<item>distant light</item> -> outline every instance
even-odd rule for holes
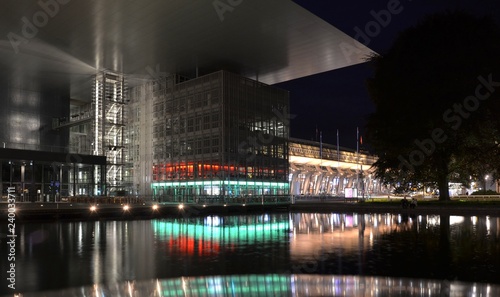
[[[93,205],[93,206],[90,207],[90,211],[93,212],[95,212],[97,209],[97,207]]]
[[[153,210],[157,210],[158,209],[158,205],[156,204],[155,203],[152,207]]]
[[[228,205],[224,204],[224,208],[225,207]]]
[[[203,207],[206,207],[206,205],[203,205]]]
[[[130,205],[124,205],[123,208],[124,211],[128,211],[130,207],[128,206]]]
[[[185,208],[184,207],[184,205],[183,204],[179,204],[178,208],[181,209]]]
[[[246,204],[241,205],[244,206],[246,206]]]

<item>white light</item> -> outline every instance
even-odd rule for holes
[[[183,204],[179,204],[178,208],[181,209],[185,208],[184,207],[184,205]]]
[[[91,206],[90,209],[91,212],[97,211],[95,210],[97,209],[96,206]]]
[[[124,205],[123,208],[124,211],[128,211],[130,207],[128,205]]]
[[[153,210],[157,210],[158,209],[158,205],[156,204],[155,203],[152,207]]]

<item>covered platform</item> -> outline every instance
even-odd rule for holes
[[[321,144],[317,142],[298,139],[291,139],[289,145],[290,181],[290,193],[295,196],[339,196],[348,198],[363,197],[369,197],[375,194],[379,195],[389,193],[389,189],[384,186],[379,180],[375,178],[372,166],[377,160],[376,156],[363,151],[359,152],[350,149],[327,144]]]

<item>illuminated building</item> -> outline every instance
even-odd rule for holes
[[[290,178],[290,193],[293,195],[313,195],[311,196],[326,195],[352,197],[367,197],[371,194],[389,193],[389,189],[376,178],[372,166],[378,158],[363,151],[359,152],[355,150],[328,144],[320,144],[317,142],[299,139],[290,139],[289,146]]]
[[[53,171],[43,179],[35,174],[30,186],[53,201],[62,196],[119,194],[125,192],[143,195],[175,192],[172,197],[195,194],[206,195],[284,195],[289,193],[287,152],[288,124],[284,108],[288,107],[288,95],[269,86],[275,84],[361,63],[373,51],[293,2],[286,0],[225,1],[225,10],[216,5],[220,2],[142,0],[138,1],[67,1],[9,2],[0,12],[4,38],[1,42],[0,69],[0,159],[2,166],[1,192],[5,195],[7,186],[16,186],[19,193],[25,193],[28,174],[20,174],[23,164],[42,164]],[[204,103],[182,91],[170,91],[174,95],[182,95],[183,100],[168,101],[167,95],[155,94],[140,112],[140,124],[134,122],[139,110],[132,102],[135,92],[153,92],[160,77],[180,78],[179,73],[190,80],[164,80],[180,87],[196,83],[203,87],[203,96],[216,91],[200,80],[216,76],[227,77],[228,81],[220,84],[219,91],[235,89],[239,94],[219,94],[219,107],[227,103],[231,106],[209,114],[203,113],[211,108],[202,106],[183,112],[179,111],[179,123],[173,114],[178,112],[164,107],[165,117],[163,136],[159,136],[158,111],[154,110],[162,100],[174,108]],[[246,108],[253,114],[237,115],[229,111],[243,110],[242,105],[264,96],[269,98]],[[194,133],[198,125],[206,125],[205,117],[210,117],[210,124],[219,123],[220,127],[207,134],[207,128]],[[61,154],[51,160],[43,161],[37,152]],[[56,189],[42,186],[47,180],[59,185]],[[174,132],[175,125],[185,124],[184,131]],[[151,114],[152,123],[145,124],[144,114]],[[104,162],[91,157],[106,157]],[[248,83],[245,88],[236,81]],[[247,137],[258,137],[256,143]]]
[[[129,133],[132,147],[130,151],[133,164],[134,179],[137,193],[148,195],[152,194],[160,200],[176,201],[217,196],[231,197],[252,196],[288,196],[288,151],[289,119],[288,121],[289,99],[288,92],[223,70],[214,73],[189,80],[174,75],[132,90],[130,96],[130,106]]]

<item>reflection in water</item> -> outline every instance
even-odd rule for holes
[[[327,282],[340,280],[342,275],[384,276],[500,284],[500,219],[496,217],[419,216],[384,214],[325,214],[304,213],[300,214],[283,214],[189,218],[140,221],[65,222],[18,225],[19,244],[16,256],[16,275],[20,291],[28,292],[94,285],[107,288],[128,281],[139,282],[149,280],[197,276],[224,275],[282,275],[298,274],[331,275]],[[1,244],[0,252],[6,255],[6,246]],[[293,278],[288,289],[295,291]],[[0,287],[0,295],[7,293],[4,287]],[[210,277],[201,279],[214,282]]]
[[[285,218],[269,220],[269,215],[246,217],[228,217],[210,216],[202,219],[163,221],[153,221],[153,228],[156,237],[161,241],[168,243],[169,251],[174,251],[181,254],[206,256],[221,253],[222,246],[227,251],[234,252],[237,247],[243,245],[264,245],[275,242],[279,242],[283,237],[284,231],[289,230],[289,222]]]
[[[74,289],[52,292],[26,294],[22,297],[40,297],[48,295],[54,297],[82,296],[89,297],[114,296],[143,297],[148,296],[160,296],[164,297],[177,296],[327,296],[352,296],[356,297],[371,296],[475,296],[492,297],[500,295],[500,286],[495,285],[413,279],[381,277],[343,276],[299,275],[265,274],[267,275],[241,275],[198,277],[186,277],[138,282],[127,282],[107,286],[97,285]]]
[[[496,217],[465,217],[430,215],[426,216],[383,214],[312,214],[293,214],[291,219],[292,237],[290,244],[290,259],[294,273],[320,273],[401,276],[500,283],[498,275],[500,271],[500,219]]]

